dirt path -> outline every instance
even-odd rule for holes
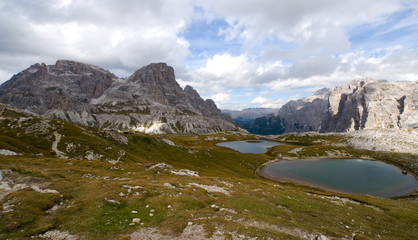
[[[58,144],[60,141],[62,136],[60,136],[62,135],[56,132],[54,132],[55,140],[52,144],[52,151],[54,151],[55,152],[57,157],[59,158],[63,158],[67,159],[67,158],[64,153],[58,150],[57,148]]]

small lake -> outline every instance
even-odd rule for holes
[[[233,141],[217,143],[216,145],[218,146],[225,147],[233,149],[242,153],[266,153],[269,147],[270,148],[278,145],[282,145],[284,144],[278,142],[266,140],[248,140],[244,141]]]
[[[401,169],[383,162],[358,159],[321,159],[319,160],[305,160],[281,161],[269,164],[262,168],[260,172],[264,177],[274,180],[283,181],[293,181],[315,186],[322,189],[329,190],[334,190],[342,192],[357,194],[369,195],[381,197],[390,197],[406,195],[418,188],[418,181],[410,174],[403,174]]]

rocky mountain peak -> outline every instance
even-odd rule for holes
[[[324,88],[317,90],[314,94],[315,97],[322,97],[320,98],[328,97],[329,95],[330,90],[327,88]]]
[[[338,92],[346,94],[350,94],[355,92],[362,88],[367,84],[378,82],[374,79],[370,78],[365,77],[367,78],[357,78],[352,80],[347,83],[340,86],[335,87],[333,90],[333,92]],[[385,80],[380,80],[383,81]]]
[[[35,64],[20,73],[15,75],[0,87],[0,102],[31,111],[40,114],[45,114],[48,110],[56,108],[79,108],[86,109],[82,105],[90,102],[91,99],[100,97],[107,88],[111,86],[113,82],[117,77],[108,71],[92,65],[68,60],[58,60],[55,65]]]
[[[96,66],[79,62],[66,60],[58,60],[55,65],[36,64],[14,76],[0,87],[0,102],[33,112],[48,118],[58,118],[82,124],[138,131],[149,133],[204,133],[227,130],[237,130],[236,126],[228,118],[224,116],[211,100],[204,101],[192,87],[188,86],[183,90],[176,81],[173,68],[164,63],[153,63],[139,69],[127,79],[120,79],[108,71]]]
[[[212,99],[208,99],[204,100],[200,97],[199,93],[192,87],[188,85],[187,85],[184,90],[191,104],[194,108],[198,109],[201,114],[207,116],[215,115],[219,115],[221,116],[228,121],[233,122],[233,120],[228,117],[224,116],[220,110],[217,107],[215,103]]]
[[[161,85],[166,84],[171,84],[175,86],[179,86],[175,79],[174,69],[170,66],[165,63],[152,63],[148,65],[141,68],[128,78],[129,81],[131,81],[146,85],[147,84]]]
[[[184,87],[184,92],[189,96],[197,97],[201,97],[200,96],[196,90],[192,87],[190,85],[186,85],[185,89]]]
[[[116,78],[116,76],[108,71],[102,68],[93,65],[75,61],[67,60],[58,60],[55,65],[54,71],[55,70],[61,71],[61,73],[80,74],[85,74],[90,75],[90,74],[98,76],[101,74],[102,75],[108,75],[106,74],[112,75],[113,78]]]
[[[175,79],[174,69],[170,66],[164,63],[153,63],[141,68],[128,78],[128,82],[138,83],[141,87],[141,92],[150,96],[153,100],[158,102],[164,105],[179,105],[183,103],[186,98],[183,89],[179,85]]]
[[[391,82],[383,80],[376,80],[369,78],[359,78],[351,81],[346,84],[336,87],[332,91],[320,90],[315,96],[308,98],[309,101],[303,100],[291,101],[283,106],[278,112],[277,116],[273,118],[256,119],[247,129],[251,132],[275,133],[316,131],[323,132],[340,132],[361,130],[368,129],[390,129],[413,128],[418,127],[418,82]],[[268,125],[268,128],[276,131],[265,131],[267,124],[274,125],[274,128]]]

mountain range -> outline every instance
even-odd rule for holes
[[[164,63],[153,63],[139,69],[127,78],[120,78],[109,71],[96,66],[84,63],[66,60],[58,60],[55,65],[35,64],[15,75],[0,87],[0,102],[6,104],[35,113],[46,118],[57,118],[84,125],[113,129],[128,130],[157,134],[166,133],[207,133],[224,131],[239,130],[237,124],[230,118],[222,114],[213,101],[209,99],[203,100],[197,92],[190,85],[182,89],[175,79],[174,69]]]
[[[230,117],[239,124],[245,124],[250,122],[257,118],[266,116],[272,114],[276,114],[279,109],[277,108],[247,108],[245,109],[239,110],[235,110],[221,109],[222,113]]]
[[[242,111],[220,110],[211,99],[203,100],[197,91],[190,86],[181,89],[175,78],[174,69],[164,63],[153,63],[141,68],[126,78],[120,78],[109,71],[93,65],[69,60],[58,60],[55,65],[35,64],[14,76],[0,86],[0,102],[34,113],[45,118],[56,118],[88,126],[127,131],[135,131],[153,134],[188,133],[198,134],[228,131],[243,131],[234,120],[251,133],[260,134],[279,134],[291,132],[342,132],[369,129],[405,129],[418,127],[418,82],[394,82],[364,78],[353,80],[332,90],[324,88],[317,91],[312,97],[289,101],[279,109],[246,109]]]
[[[303,132],[314,131],[326,133],[327,132],[342,132],[369,129],[405,129],[418,127],[418,82],[393,82],[382,80],[376,80],[369,78],[362,78],[353,80],[346,84],[337,87],[332,90],[326,89],[319,89],[313,97],[290,101],[281,107],[276,115],[270,115],[258,118],[250,123],[242,126],[250,132],[257,134],[279,134],[291,132]]]
[[[261,239],[416,239],[417,206],[417,190],[404,196],[389,198],[340,192],[330,189],[319,189],[314,186],[266,179],[261,170],[273,161],[299,162],[304,159],[330,158],[376,159],[381,167],[400,167],[394,171],[413,181],[418,174],[417,82],[391,82],[368,79],[358,79],[332,90],[322,88],[312,97],[289,102],[274,114],[256,119],[249,126],[259,125],[268,135],[270,129],[278,128],[281,132],[300,131],[351,131],[347,133],[322,134],[313,132],[265,136],[258,136],[245,133],[228,117],[222,114],[213,101],[203,100],[191,86],[181,88],[176,81],[173,68],[163,63],[151,64],[140,69],[127,78],[120,78],[106,70],[89,64],[60,60],[54,65],[36,64],[17,74],[0,87],[0,108],[0,239]],[[217,145],[221,141],[245,141],[259,144],[261,138],[284,143],[270,148],[265,154],[247,154]],[[328,171],[327,176],[339,175],[342,171]],[[192,133],[155,135],[140,133]],[[250,110],[252,116],[259,114],[259,110]],[[369,177],[373,174],[369,171],[364,176]]]

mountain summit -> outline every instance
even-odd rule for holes
[[[418,128],[418,82],[391,82],[383,80],[376,80],[368,78],[362,78],[353,80],[346,84],[337,87],[332,90],[322,89],[316,92],[314,96],[308,98],[290,101],[281,108],[275,116],[268,116],[256,119],[252,122],[244,126],[250,133],[265,134],[278,134],[290,132],[306,132],[310,131],[327,132],[342,132],[369,129],[391,129],[414,128]]]
[[[233,120],[223,115],[212,100],[203,100],[197,92],[189,85],[183,90],[175,79],[174,69],[164,63],[153,63],[138,70],[128,78],[119,78],[109,71],[93,65],[79,62],[64,60],[58,60],[55,65],[35,64],[15,75],[9,80],[0,86],[0,102],[33,112],[47,118],[58,118],[85,125],[153,133],[206,133],[233,130],[239,130]]]

